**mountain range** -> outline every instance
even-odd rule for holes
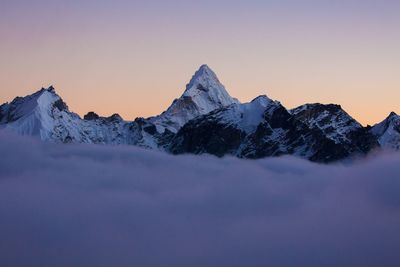
[[[214,72],[206,65],[202,65],[192,78],[181,96],[173,101],[170,107],[160,115],[148,118],[137,118],[133,121],[125,121],[117,114],[107,117],[102,117],[93,112],[89,112],[82,118],[77,114],[69,110],[68,106],[51,86],[24,97],[16,97],[12,102],[0,105],[0,129],[5,129],[24,135],[36,136],[42,140],[61,143],[86,143],[120,145],[133,145],[178,154],[190,153],[197,154],[209,153],[218,156],[231,155],[243,158],[255,159],[272,156],[291,155],[302,157],[317,162],[332,162],[362,156],[377,148],[400,150],[400,117],[393,112],[383,121],[373,126],[364,127],[342,109],[340,105],[330,104],[306,104],[293,109],[287,109],[279,102],[271,99],[264,95],[257,97],[249,103],[241,103],[235,98],[231,97]]]

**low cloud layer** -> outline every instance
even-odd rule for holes
[[[82,145],[60,145],[43,143],[30,139],[0,132],[0,266],[7,266],[200,266],[400,266],[400,154],[381,154],[350,165],[318,165],[291,157],[247,161],[234,158],[219,159],[209,156],[173,156],[131,147],[117,147]]]

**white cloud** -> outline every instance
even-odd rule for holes
[[[291,157],[276,158],[253,161],[230,158],[219,159],[209,156],[173,156],[137,148],[82,145],[61,145],[42,143],[31,139],[0,133],[0,265],[5,266],[304,266],[398,266],[400,262],[398,250],[400,243],[400,154],[383,154],[349,165],[319,165]]]

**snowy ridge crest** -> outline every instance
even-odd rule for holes
[[[400,150],[400,116],[395,113],[396,112],[391,112],[387,118],[380,123],[377,124],[372,127],[371,131],[378,139],[379,144],[383,147],[389,149]]]
[[[364,127],[343,110],[341,106],[332,104],[306,104],[288,111],[280,102],[272,100],[265,95],[258,96],[249,103],[241,103],[235,98],[231,97],[212,69],[206,65],[202,65],[194,74],[180,97],[174,100],[170,106],[158,116],[147,118],[137,118],[132,121],[123,120],[117,113],[107,118],[100,116],[93,112],[89,112],[82,118],[69,110],[67,105],[56,92],[53,86],[41,89],[37,92],[25,97],[17,97],[11,102],[0,105],[0,129],[6,129],[24,135],[36,136],[45,141],[65,143],[88,143],[117,145],[124,144],[164,151],[175,154],[190,153],[198,154],[207,153],[219,156],[232,155],[244,158],[259,158],[289,154],[320,162],[328,162],[346,159],[366,154],[377,147],[400,149],[400,117],[393,112],[383,121],[372,127]]]

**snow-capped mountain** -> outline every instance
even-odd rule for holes
[[[60,114],[66,110],[68,111],[68,108],[59,96],[55,94],[54,88],[51,86],[47,89],[43,88],[39,91],[31,95],[24,97],[17,97],[10,103],[3,104],[0,108],[0,122],[3,128],[9,129],[23,135],[28,135],[37,136],[44,140],[48,140],[54,135],[54,131],[56,124],[55,115]]]
[[[325,105],[323,104],[316,103],[314,104],[306,104],[291,110],[291,113],[299,120],[306,124],[311,129],[319,129],[329,139],[335,142],[335,144],[341,144],[349,154],[359,153],[360,154],[366,153],[372,149],[378,146],[376,139],[371,133],[353,118],[348,113],[344,111],[340,105],[330,104]]]
[[[164,112],[160,115],[149,119],[150,122],[156,125],[158,132],[163,133],[165,129],[167,129],[175,133],[186,123],[197,116],[206,114],[216,109],[228,106],[235,103],[239,103],[237,99],[232,98],[228,93],[225,88],[220,82],[215,73],[206,65],[202,65],[192,78],[183,94],[180,98],[174,100],[171,106]]]
[[[174,137],[169,148],[171,152],[176,154],[183,153],[208,153],[220,156],[227,154],[238,155],[238,152],[247,135],[255,132],[258,126],[264,119],[264,114],[272,112],[280,106],[280,103],[272,100],[265,96],[260,96],[249,103],[242,104],[236,103],[226,107],[215,110],[205,115],[200,116],[190,121],[183,126]]]
[[[208,153],[219,156],[232,155],[243,158],[257,158],[290,154],[320,162],[330,162],[364,154],[378,146],[400,149],[400,117],[393,112],[387,119],[370,129],[364,127],[355,120],[338,105],[307,104],[288,111],[280,102],[272,100],[266,96],[260,96],[248,103],[242,103],[230,96],[213,71],[206,65],[202,65],[192,78],[180,98],[174,100],[170,107],[160,115],[148,118],[138,118],[133,121],[125,121],[117,114],[107,117],[102,117],[93,112],[89,112],[82,118],[71,111],[52,86],[25,97],[17,97],[10,103],[6,103],[0,106],[0,129],[6,129],[24,135],[36,136],[46,141],[66,143],[125,144],[160,150],[176,154],[187,153],[201,154]]]
[[[258,158],[288,154],[302,157],[317,161],[327,162],[342,159],[354,155],[366,153],[376,146],[376,141],[366,130],[339,107],[331,105],[324,106],[310,105],[302,107],[290,112],[277,101],[273,101],[265,96],[260,96],[249,103],[243,104],[234,104],[199,117],[187,123],[182,128],[172,140],[170,149],[171,153],[208,153],[220,156],[230,154],[245,158]],[[336,123],[331,129],[326,126],[330,123]],[[359,143],[357,138],[363,141]]]
[[[384,148],[399,150],[400,148],[400,116],[393,112],[383,121],[373,126],[370,131],[376,136],[380,145]]]
[[[170,107],[160,115],[149,119],[138,118],[131,122],[125,121],[117,114],[107,118],[98,116],[95,112],[90,112],[81,119],[77,114],[70,112],[67,106],[52,86],[47,89],[43,88],[34,94],[24,97],[17,97],[10,104],[6,103],[0,107],[0,127],[25,135],[37,136],[44,140],[68,143],[125,144],[137,145],[148,148],[164,150],[171,136],[179,130],[181,126],[191,119],[219,108],[239,102],[230,96],[219,81],[214,72],[206,65],[202,65],[191,80],[182,96],[174,101]]]
[[[291,110],[290,112],[298,119],[305,123],[312,129],[321,129],[326,136],[334,141],[335,143],[350,142],[350,133],[364,127],[343,110],[340,105],[329,104],[327,105],[316,103],[314,104],[306,104]]]
[[[85,120],[81,119],[77,114],[69,111],[68,107],[54,89],[51,85],[48,89],[43,88],[34,94],[24,97],[17,97],[10,104],[6,103],[0,107],[1,128],[7,129],[23,135],[39,136],[42,140],[68,143],[72,142],[77,143],[120,144],[135,144],[131,140],[132,136],[129,123],[123,121],[120,117],[115,115],[109,118],[96,118]]]

